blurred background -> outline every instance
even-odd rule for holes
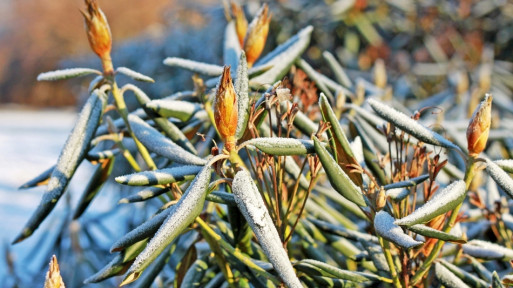
[[[447,1],[369,0],[280,0],[269,2],[272,20],[264,55],[307,25],[314,25],[314,30],[310,46],[303,57],[318,71],[333,79],[333,74],[323,57],[324,50],[332,53],[345,69],[354,86],[348,88],[354,91],[359,83],[373,82],[375,62],[383,59],[387,73],[387,87],[395,99],[411,111],[431,105],[466,113],[472,109],[486,91],[493,91],[495,104],[510,115],[513,111],[512,97],[513,77],[513,2],[504,0],[451,0]],[[57,211],[28,241],[14,246],[9,245],[39,202],[44,187],[27,190],[16,189],[54,164],[76,117],[76,113],[87,96],[87,87],[92,78],[84,77],[68,81],[36,82],[38,73],[65,68],[84,67],[100,68],[100,62],[90,50],[79,10],[86,6],[79,0],[56,1],[52,0],[0,0],[0,219],[4,219],[0,229],[0,240],[5,243],[0,251],[0,287],[30,287],[30,280],[43,277],[55,240],[51,232],[61,231],[69,223],[59,218],[79,198],[84,184],[80,181],[89,178],[91,167],[84,163],[69,190],[67,201],[60,201]],[[151,98],[162,98],[174,92],[193,89],[190,72],[164,66],[161,62],[167,57],[179,57],[222,65],[222,44],[226,19],[222,0],[194,0],[190,1],[168,0],[98,0],[109,21],[114,39],[113,66],[125,66],[154,78],[157,83],[139,85]],[[122,208],[115,211],[133,216],[129,221],[107,224],[104,235],[95,246],[99,253],[93,264],[67,273],[73,274],[74,283],[79,283],[105,264],[105,254],[114,239],[147,216]],[[96,205],[81,224],[97,221],[94,216],[109,212],[121,197],[119,187],[110,189],[115,192],[102,194],[104,205]],[[251,19],[263,1],[241,1],[247,17]],[[65,263],[75,266],[77,259],[64,259]],[[19,280],[20,275],[29,281],[27,286],[12,284],[28,282]],[[453,108],[454,101],[461,101],[462,105]],[[72,249],[69,241],[60,246]]]

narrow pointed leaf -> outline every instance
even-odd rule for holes
[[[296,61],[309,45],[311,34],[313,30],[313,26],[308,26],[300,31],[294,36],[284,43],[279,46],[256,63],[255,66],[266,65],[273,65],[273,67],[267,71],[251,79],[249,84],[260,85],[269,84],[281,79],[290,68],[295,61]]]
[[[509,173],[513,173],[513,159],[510,159],[506,160],[497,160],[493,162],[496,164],[505,171]]]
[[[395,221],[395,225],[410,226],[416,224],[426,223],[436,217],[454,209],[458,205],[465,199],[466,195],[465,182],[461,180],[454,182],[437,193],[421,207],[405,217]]]
[[[143,251],[136,259],[130,268],[127,276],[122,284],[127,284],[136,280],[151,262],[179,235],[190,225],[201,212],[203,208],[212,171],[210,166],[205,166],[193,181],[189,187],[177,203],[171,207],[169,214],[165,221]]]
[[[470,255],[476,258],[485,259],[500,259],[505,261],[513,259],[513,250],[494,243],[489,242],[475,239],[475,240],[470,241],[462,246],[465,253]]]
[[[486,171],[502,189],[512,198],[513,198],[513,179],[498,165],[494,162],[487,159],[486,162],[487,166],[486,167]]]
[[[266,154],[282,156],[295,155],[303,155],[310,154],[315,152],[313,141],[300,139],[291,138],[265,137],[256,138],[246,141],[247,144],[255,147]]]
[[[48,182],[52,173],[56,166],[57,165],[54,165],[46,170],[36,177],[20,186],[18,189],[25,189],[32,188],[37,186],[46,185]]]
[[[455,275],[449,270],[441,264],[439,263],[435,263],[435,274],[437,279],[445,286],[451,288],[470,288],[469,286],[464,283],[462,279],[461,279]]]
[[[228,193],[223,191],[212,191],[211,193],[206,196],[206,200],[209,201],[217,203],[224,204],[231,206],[236,206],[235,198],[234,197],[232,193]]]
[[[237,74],[234,86],[235,91],[238,98],[237,100],[238,108],[238,119],[236,133],[236,139],[240,139],[243,135],[246,130],[247,122],[249,118],[249,87],[248,70],[246,57],[244,52],[241,52],[240,57],[239,64],[237,68]]]
[[[384,189],[387,190],[399,188],[414,187],[412,186],[418,185],[423,182],[429,178],[429,174],[425,174],[420,176],[412,178],[408,180],[393,183],[383,186]]]
[[[492,283],[491,287],[494,288],[504,288],[504,285],[503,285],[501,280],[499,276],[495,270],[492,275]]]
[[[73,219],[78,219],[85,211],[94,198],[98,193],[103,186],[104,183],[106,182],[110,175],[114,166],[115,158],[111,158],[107,160],[104,160],[102,164],[98,164],[78,203]]]
[[[329,131],[333,147],[336,152],[336,158],[339,165],[354,183],[359,187],[363,182],[361,174],[357,173],[351,173],[349,168],[345,168],[349,165],[359,165],[358,161],[355,157],[348,140],[340,125],[339,121],[331,107],[329,102],[325,95],[321,93],[319,100],[319,106],[321,110],[323,119],[331,124]]]
[[[403,200],[409,195],[410,195],[411,189],[401,188],[394,188],[386,190],[385,189],[386,196],[390,198],[392,200],[396,202],[399,202]]]
[[[101,117],[106,101],[106,95],[98,90],[95,90],[90,97],[82,109],[77,121],[62,150],[54,170],[53,170],[45,192],[39,205],[19,235],[15,238],[14,243],[20,242],[31,235],[54,208],[58,201],[65,191],[78,166],[84,158],[89,148],[89,144],[93,137],[100,121]]]
[[[200,158],[185,150],[164,136],[151,126],[135,115],[131,115],[127,116],[134,133],[141,143],[145,145],[148,150],[167,158],[175,162],[184,164],[195,165],[202,165],[206,164],[206,160]]]
[[[232,67],[238,67],[240,62],[239,61],[240,56],[242,52],[236,31],[234,21],[230,21],[227,25],[225,29],[223,47],[223,58],[225,65],[229,65]]]
[[[352,88],[352,83],[342,67],[339,63],[331,53],[327,51],[324,51],[323,54],[324,59],[327,61],[337,81],[344,86],[348,88]]]
[[[92,162],[92,161],[96,161],[105,160],[111,158],[112,158],[118,154],[119,154],[120,150],[117,148],[113,149],[100,151],[89,151],[86,157],[86,159]]]
[[[367,102],[379,116],[393,124],[397,127],[425,143],[452,149],[461,150],[460,148],[439,134],[427,128],[403,113],[385,104],[373,99],[368,99]]]
[[[373,274],[354,271],[344,270],[316,260],[306,259],[301,261],[297,263],[306,263],[321,269],[323,271],[328,273],[330,275],[322,275],[325,276],[352,281],[358,283],[367,282],[384,281],[382,282],[392,283],[392,280],[390,279],[374,275]]]
[[[100,75],[103,74],[99,71],[95,69],[85,68],[72,68],[70,69],[66,69],[47,72],[39,74],[37,78],[38,81],[52,81],[73,78],[87,75],[94,74]]]
[[[147,270],[146,272],[139,280],[133,288],[142,288],[151,287],[157,277],[164,268],[171,258],[172,255],[171,250],[173,250],[173,245],[168,246],[162,253]]]
[[[330,182],[334,189],[340,194],[349,200],[360,206],[367,206],[365,201],[363,197],[362,191],[354,183],[336,162],[329,153],[323,146],[318,139],[314,136],[313,138],[314,142],[314,147],[317,154],[322,164]]]
[[[303,287],[300,282],[295,273],[288,256],[282,245],[280,237],[278,233],[256,186],[249,172],[245,170],[240,170],[235,176],[233,183],[233,191],[237,205],[248,222],[256,236],[264,252],[278,274],[287,286],[293,288],[299,288]]]
[[[487,282],[460,268],[451,263],[448,262],[440,258],[439,263],[441,264],[451,272],[462,280],[471,287],[478,288],[488,288],[489,286]]]
[[[453,242],[462,244],[467,242],[466,240],[462,238],[462,235],[455,235],[448,233],[443,232],[422,224],[416,224],[411,226],[410,227],[409,225],[407,229],[413,232],[427,237],[439,239],[445,241]]]
[[[223,67],[221,66],[194,61],[181,58],[172,57],[168,57],[162,62],[166,65],[174,67],[178,67],[197,73],[209,76],[220,76],[223,71]]]
[[[157,197],[169,191],[167,188],[155,187],[147,187],[147,188],[140,191],[133,195],[128,196],[119,200],[117,204],[129,203],[140,202]]]
[[[150,77],[143,74],[130,69],[126,67],[118,67],[116,70],[117,73],[120,73],[125,75],[133,79],[138,81],[154,83],[155,81]]]
[[[416,247],[423,244],[423,242],[417,241],[410,236],[404,233],[402,229],[394,223],[394,218],[384,211],[379,211],[381,212],[376,213],[374,220],[374,227],[378,235],[391,242],[403,248],[408,249]]]
[[[135,96],[137,100],[144,110],[148,116],[153,119],[156,125],[163,131],[165,135],[181,147],[190,152],[197,155],[197,151],[180,129],[166,118],[159,115],[152,109],[151,109],[146,106],[151,100],[142,90],[132,84],[128,84],[122,87],[126,89],[133,91]]]
[[[491,272],[480,262],[475,258],[471,256],[467,256],[467,258],[471,260],[471,264],[474,271],[479,275],[480,279],[484,279],[485,281],[490,282],[492,281],[492,272]]]
[[[127,185],[138,186],[143,186],[164,185],[182,181],[187,180],[191,180],[195,178],[196,174],[200,172],[201,168],[200,166],[194,166],[182,166],[162,169],[150,171],[145,171],[117,177],[115,179],[118,183]]]
[[[200,106],[194,103],[184,101],[174,100],[153,100],[145,104],[147,108],[151,109],[160,115],[164,117],[173,117],[178,119],[184,122],[188,121],[196,112],[200,110]]]

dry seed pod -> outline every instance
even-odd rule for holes
[[[235,137],[238,121],[238,109],[237,98],[230,73],[230,66],[225,66],[215,93],[214,113],[215,123],[219,133],[224,140],[226,149],[230,152],[235,146],[236,138]]]
[[[490,128],[491,118],[491,110],[492,98],[493,98],[491,94],[486,94],[485,98],[476,109],[473,115],[470,120],[466,133],[467,137],[468,150],[471,157],[475,157],[485,149],[488,138]]]
[[[95,0],[85,0],[87,7],[87,12],[80,10],[84,17],[87,35],[88,37],[89,43],[92,49],[101,59],[105,73],[112,73],[113,71],[112,63],[110,54],[112,43],[112,38],[110,28],[106,17]]]
[[[44,288],[65,288],[65,286],[62,278],[60,274],[60,269],[55,255],[53,255],[51,260],[49,264],[49,269],[47,272],[45,281],[44,286]]]
[[[248,28],[248,23],[242,7],[236,3],[232,1],[231,4],[231,13],[235,20],[235,26],[238,39],[241,47],[243,47],[244,43],[244,39]]]
[[[269,29],[269,24],[272,16],[268,12],[268,5],[264,4],[250,24],[247,31],[244,41],[243,49],[245,52],[247,57],[248,67],[252,67],[253,64],[263,51],[266,41]]]

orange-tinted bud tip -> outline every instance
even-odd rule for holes
[[[246,34],[248,27],[248,23],[245,15],[243,10],[241,6],[234,2],[231,2],[231,10],[232,16],[235,20],[236,34],[237,32],[238,39],[241,47],[243,47],[244,42],[244,38]]]
[[[84,17],[86,30],[89,42],[92,49],[101,59],[104,67],[104,72],[111,72],[107,70],[112,70],[112,66],[110,54],[111,50],[112,42],[111,32],[105,15],[99,7],[96,0],[85,0],[85,4],[87,5],[87,12],[80,10]]]
[[[271,16],[268,12],[268,5],[264,4],[260,9],[256,17],[252,21],[249,26],[245,38],[243,48],[246,54],[247,59],[248,67],[252,67],[253,63],[258,59],[264,48],[268,34]]]
[[[47,272],[45,281],[44,288],[65,288],[62,278],[60,274],[60,269],[55,255],[53,255],[51,260],[49,264],[49,269]]]
[[[492,98],[493,98],[491,94],[486,94],[485,98],[479,105],[474,112],[470,120],[469,125],[467,129],[467,139],[469,154],[471,157],[475,157],[485,149],[489,133],[491,122],[491,110]]]
[[[231,151],[235,146],[235,136],[238,118],[238,109],[237,98],[230,73],[230,66],[224,66],[223,74],[222,74],[216,90],[214,108],[214,116],[217,129],[219,133],[225,142],[225,146],[228,151]]]

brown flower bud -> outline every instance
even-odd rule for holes
[[[384,189],[381,187],[379,191],[377,193],[375,197],[375,200],[376,210],[382,210],[385,205],[386,205],[386,201],[387,197]]]
[[[242,7],[236,3],[232,1],[231,4],[231,13],[235,20],[235,25],[236,31],[239,41],[241,47],[243,47],[244,42],[244,38],[246,34],[248,27],[248,23]]]
[[[268,5],[264,4],[260,9],[256,17],[252,21],[249,26],[244,42],[243,49],[245,51],[247,59],[248,67],[252,67],[253,63],[258,59],[264,48],[266,41],[269,29],[269,24],[272,16],[268,12]]]
[[[476,109],[471,117],[469,125],[467,129],[467,139],[469,154],[472,157],[477,157],[477,155],[485,149],[489,133],[491,121],[491,114],[492,94],[486,94],[485,98]]]
[[[92,49],[101,59],[105,73],[111,73],[113,70],[111,58],[110,54],[111,50],[112,42],[111,32],[105,15],[99,7],[96,0],[85,0],[87,7],[87,12],[80,10],[80,11],[84,17],[86,30],[89,42]]]
[[[55,255],[53,255],[51,260],[49,264],[49,269],[47,272],[45,281],[44,286],[44,288],[65,288],[62,278],[60,274],[60,269]]]
[[[219,133],[225,142],[225,146],[228,151],[231,151],[235,146],[236,141],[235,136],[238,118],[238,109],[237,98],[230,73],[230,66],[225,66],[215,93],[214,113],[215,123]]]

